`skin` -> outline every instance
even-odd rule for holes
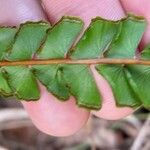
[[[112,0],[75,0],[43,0],[42,3],[44,10],[42,9],[38,0],[0,0],[0,6],[4,6],[0,10],[0,25],[17,25],[28,20],[42,20],[47,19],[53,24],[57,22],[63,15],[68,15],[79,16],[85,21],[86,27],[89,23],[91,18],[93,18],[96,16],[100,16],[108,19],[117,20],[125,16],[126,11],[130,12],[134,12],[136,14],[145,16],[150,24],[150,4],[149,0]],[[75,103],[75,99],[72,97],[65,103],[58,101],[52,94],[48,93],[46,89],[39,82],[39,86],[41,90],[41,97],[39,101],[35,102],[23,102],[24,108],[25,108],[36,127],[42,131],[48,134],[56,136],[68,136],[76,133],[79,129],[85,125],[90,115],[89,111],[85,109],[77,107]],[[106,80],[103,79],[95,70],[93,66],[91,66],[92,72],[98,87],[102,94],[103,100],[103,105],[101,110],[97,112],[91,112],[101,118],[111,120],[115,120],[120,119],[130,114],[134,111],[130,108],[125,107],[123,108],[119,108],[115,105],[115,101],[110,87]],[[150,38],[150,27],[149,24],[142,41],[141,46],[142,47],[149,42]]]

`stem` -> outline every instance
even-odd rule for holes
[[[85,64],[89,65],[94,64],[129,64],[127,65],[131,64],[134,65],[132,64],[145,65],[150,65],[150,60],[146,60],[130,59],[123,59],[107,58],[103,58],[99,59],[86,59],[78,60],[62,59],[56,59],[40,60],[33,60],[17,61],[2,61],[0,62],[0,66],[10,66],[27,65],[42,65],[59,64]]]

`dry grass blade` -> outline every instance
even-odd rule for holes
[[[135,142],[134,141],[132,148],[131,146],[131,150],[149,150],[150,148],[149,142],[150,138],[150,131],[149,133],[150,129],[150,114],[149,116],[144,124],[142,129],[140,130],[139,134],[136,139]]]
[[[9,129],[17,128],[27,126],[32,126],[32,124],[28,117],[27,113],[22,109],[17,108],[14,108],[10,109],[4,109],[0,110],[0,131],[4,130]]]

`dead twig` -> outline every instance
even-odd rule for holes
[[[28,116],[26,112],[22,109],[18,108],[14,108],[10,109],[10,108],[8,109],[1,109],[0,112],[0,131],[8,129],[20,128],[21,127],[32,126],[32,125],[31,121],[30,121]]]
[[[150,136],[150,131],[149,133],[150,129],[150,114],[143,126],[139,133],[139,134],[135,140],[135,141],[132,146],[131,149],[132,150],[143,150],[141,149],[145,150],[149,150],[150,148],[150,147],[147,149],[143,149],[143,146],[144,148],[146,144],[146,147],[148,142],[149,144]]]

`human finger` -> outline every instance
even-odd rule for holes
[[[124,11],[118,0],[94,0],[90,1],[84,0],[75,0],[77,1],[71,0],[57,0],[59,1],[51,0],[42,0],[43,4],[48,16],[49,20],[51,20],[53,24],[54,23],[58,21],[63,15],[67,15],[78,16],[83,19],[85,23],[86,28],[89,24],[92,18],[99,16],[103,17],[107,19],[116,20],[120,19],[125,16]],[[108,83],[103,77],[98,74],[94,67],[92,67],[92,71],[97,85],[102,95],[103,101],[102,107],[100,111],[96,112],[97,111],[93,112],[96,116],[106,119],[113,120],[122,118],[128,115],[134,111],[133,109],[126,107],[120,108],[116,106],[115,100],[111,89]]]
[[[41,95],[41,97],[39,101],[35,102],[24,102],[23,104],[32,120],[35,125],[42,131],[48,134],[51,134],[57,136],[62,136],[69,135],[74,133],[82,127],[86,122],[88,118],[89,114],[89,112],[83,109],[77,108],[75,104],[74,98],[70,98],[67,102],[63,103],[57,100],[53,96],[53,95],[48,92],[47,91],[40,83]],[[46,19],[42,8],[39,2],[40,1],[34,0],[1,0],[0,3],[1,8],[0,11],[0,24],[3,25],[10,26],[18,25],[23,22],[31,20],[35,21],[44,20]]]

